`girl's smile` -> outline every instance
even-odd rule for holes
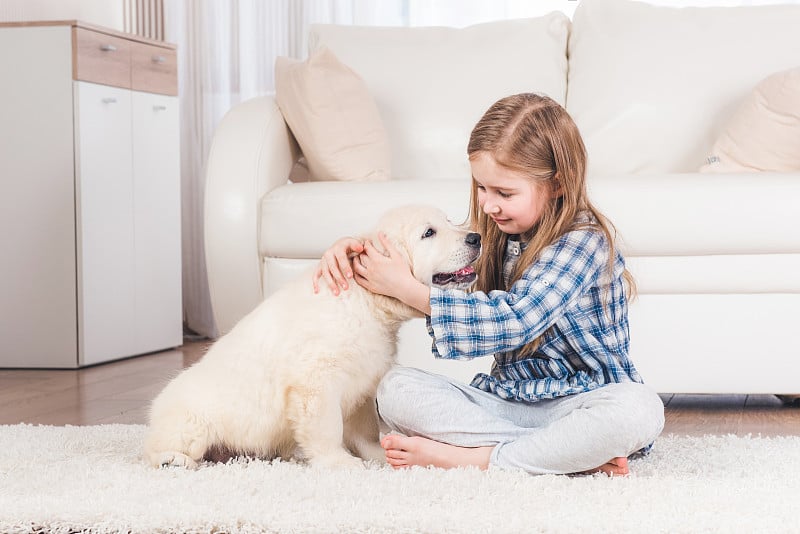
[[[492,218],[498,225],[502,225],[507,223],[511,221],[509,220],[511,219],[505,218],[492,217]]]

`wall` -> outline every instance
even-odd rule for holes
[[[123,31],[125,23],[124,18],[123,0],[0,0],[0,22],[47,20],[78,20],[116,30]]]

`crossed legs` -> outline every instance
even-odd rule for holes
[[[534,474],[602,471],[611,474],[628,473],[627,456],[652,443],[663,428],[663,405],[658,395],[644,385],[633,383],[613,384],[582,394],[530,403],[508,401],[441,376],[414,369],[398,367],[385,376],[378,389],[378,404],[380,415],[395,434],[386,435],[381,443],[385,450],[387,462],[397,468],[415,465],[432,465],[440,467],[474,466],[485,469],[490,465],[508,468],[520,468]]]

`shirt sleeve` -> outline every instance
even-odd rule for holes
[[[433,339],[434,356],[447,359],[469,359],[514,350],[534,340],[552,325],[587,291],[596,284],[599,277],[606,269],[609,253],[607,240],[601,232],[593,229],[582,229],[569,232],[542,251],[538,260],[531,265],[509,291],[469,292],[431,288],[431,315],[428,321],[428,329]]]

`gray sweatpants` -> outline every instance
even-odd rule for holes
[[[503,400],[495,395],[432,373],[413,368],[395,367],[383,379],[378,387],[377,402],[380,416],[392,431],[409,436],[419,436],[463,447],[494,446],[489,465],[505,468],[520,468],[532,474],[561,474],[581,472],[598,467],[615,457],[626,457],[654,442],[664,426],[664,406],[659,396],[646,385],[635,383],[612,384],[584,393],[530,403]]]

